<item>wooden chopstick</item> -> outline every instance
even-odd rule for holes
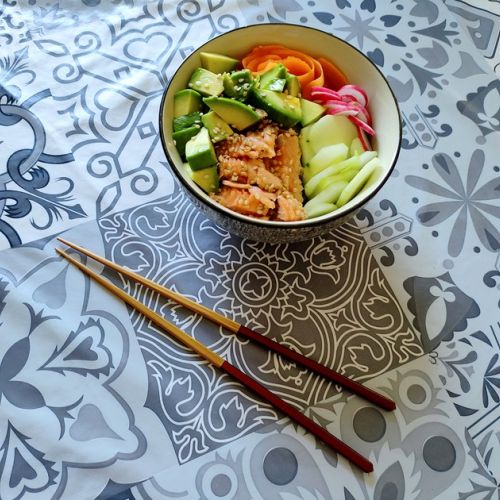
[[[170,299],[237,334],[253,341],[312,371],[317,373],[327,379],[340,385],[361,397],[390,412],[396,408],[395,402],[383,395],[293,350],[241,324],[218,313],[180,294],[175,292],[123,267],[63,238],[57,237],[59,241],[85,255],[144,285],[165,297]]]
[[[230,363],[192,337],[188,335],[176,326],[160,316],[132,296],[63,251],[57,248],[56,252],[66,259],[113,294],[117,296],[136,309],[163,330],[169,332],[174,338],[193,350],[205,359],[227,373],[306,429],[363,471],[368,472],[373,472],[373,465],[370,461],[306,416]]]

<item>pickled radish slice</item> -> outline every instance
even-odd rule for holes
[[[348,84],[339,89],[338,92],[341,96],[350,96],[354,98],[361,106],[366,107],[368,103],[368,98],[364,90],[360,87],[356,85]]]

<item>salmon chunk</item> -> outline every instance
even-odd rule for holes
[[[264,163],[262,159],[254,158],[233,157],[226,154],[222,154],[218,157],[219,167],[219,176],[221,179],[225,179],[237,182],[247,182],[250,178],[256,175],[252,172],[256,172],[260,168],[264,168]]]
[[[305,214],[303,206],[297,199],[290,195],[281,195],[277,197],[277,202],[278,208],[276,216],[277,220],[286,221],[297,221],[305,219]]]
[[[220,147],[220,154],[225,154],[234,158],[242,157],[255,158],[271,158],[275,156],[275,144],[279,129],[273,125],[267,125],[262,128],[242,134],[234,134],[228,137]]]
[[[227,208],[231,209],[244,215],[261,216],[266,216],[269,210],[274,207],[274,201],[270,207],[269,199],[262,200],[260,193],[257,194],[249,190],[236,188],[227,186],[223,186],[217,194],[211,195],[213,199]]]
[[[297,135],[293,129],[281,130],[275,125],[269,122],[264,122],[260,127],[242,134],[233,134],[225,140],[215,144],[221,188],[218,192],[211,195],[214,200],[231,210],[257,218],[270,220],[293,221],[305,219],[305,213],[302,205],[301,152]]]
[[[281,180],[284,190],[290,192],[295,199],[302,203],[303,199],[302,197],[301,162],[300,163],[301,152],[297,134],[294,131],[290,130],[279,134],[276,141],[276,156],[270,159],[266,159],[265,162],[268,169]]]
[[[264,164],[261,165],[255,168],[256,169],[249,170],[248,183],[255,184],[261,188],[265,191],[271,192],[282,191],[283,185],[280,178],[273,174],[265,168]]]

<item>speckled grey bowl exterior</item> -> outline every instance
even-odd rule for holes
[[[316,29],[286,24],[266,24],[245,27],[230,31],[211,40],[192,53],[176,71],[163,95],[159,113],[161,141],[174,175],[182,184],[195,206],[218,225],[230,232],[247,239],[277,244],[306,240],[329,232],[354,216],[364,204],[376,194],[386,181],[395,166],[401,146],[402,129],[397,101],[386,79],[374,64],[358,50],[340,39]],[[240,58],[256,45],[273,44],[279,43],[314,55],[328,58],[345,72],[349,82],[358,84],[366,90],[370,98],[370,110],[377,135],[373,143],[385,168],[376,182],[334,213],[313,219],[295,222],[262,221],[230,211],[214,201],[189,178],[172,140],[173,95],[176,91],[186,87],[191,72],[200,65],[199,51],[220,53]]]

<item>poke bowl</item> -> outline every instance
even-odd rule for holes
[[[243,238],[270,243],[284,243],[304,240],[327,233],[348,220],[383,187],[395,166],[401,146],[402,129],[398,103],[384,75],[362,52],[339,38],[317,29],[289,24],[264,24],[238,28],[210,40],[191,53],[175,72],[163,94],[159,115],[161,142],[173,173],[198,209],[222,228]]]

